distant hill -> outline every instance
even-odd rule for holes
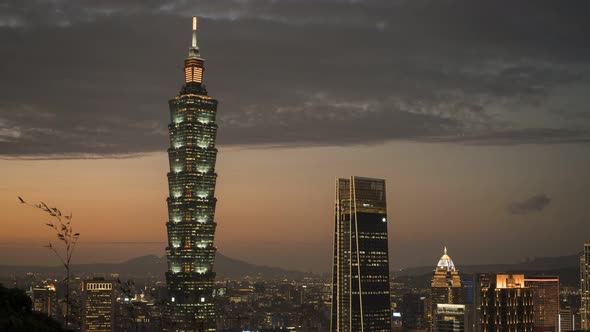
[[[266,279],[301,279],[311,274],[279,268],[252,264],[225,256],[217,252],[214,269],[217,275],[217,279],[238,279],[246,277]],[[72,264],[72,273],[118,273],[122,276],[163,276],[167,268],[166,258],[153,255],[134,258],[122,263],[92,264]],[[59,266],[20,266],[0,265],[0,275],[17,274],[17,275],[24,274],[28,272],[54,273],[58,274],[63,272],[63,267]]]
[[[456,266],[464,279],[470,279],[471,274],[477,272],[490,272],[494,273],[505,272],[524,273],[528,275],[543,274],[549,275],[554,274],[560,276],[563,285],[577,285],[579,276],[579,255],[557,257],[537,258],[528,262],[517,264],[463,265]],[[308,273],[279,268],[252,264],[217,253],[214,268],[218,279],[240,279],[245,277],[265,279],[285,279],[298,280],[308,276],[316,276]],[[71,266],[73,274],[82,273],[119,273],[122,277],[139,276],[157,276],[162,277],[167,269],[166,258],[153,255],[134,258],[122,263],[94,264],[76,264]],[[427,287],[432,275],[433,266],[402,269],[391,273],[396,280],[420,287]],[[61,274],[64,269],[60,266],[20,266],[0,265],[0,277],[12,274],[22,275],[28,272],[46,272]]]
[[[527,276],[540,275],[556,275],[560,276],[560,281],[563,286],[568,286],[577,287],[579,284],[579,255],[569,255],[569,256],[537,258],[531,261],[515,264],[499,264],[477,265],[458,265],[457,268],[459,270],[462,280],[471,280],[472,274],[478,272],[501,273],[522,273]],[[408,286],[420,288],[427,288],[431,281],[434,265],[427,267],[414,267],[392,272],[392,274],[397,282],[402,282]]]
[[[457,265],[457,269],[461,272],[470,274],[478,272],[501,272],[516,271],[520,272],[537,271],[544,271],[565,269],[572,268],[579,268],[579,255],[568,255],[568,256],[536,258],[530,261],[516,264],[493,264],[471,265]],[[417,276],[432,272],[435,266],[423,266],[421,267],[415,267],[394,271],[393,272],[395,276]]]
[[[528,271],[516,270],[512,270],[494,271],[488,270],[485,272],[497,273],[501,272],[510,273],[523,273],[527,276],[544,275],[556,275],[560,277],[560,282],[561,286],[574,287],[578,287],[580,282],[579,275],[579,268],[561,268],[563,269],[544,270],[540,271],[532,270]],[[415,288],[429,288],[432,278],[432,272],[431,272],[419,275],[408,275],[398,276],[394,278],[394,282],[403,283],[406,287]],[[473,274],[460,272],[461,280],[472,280]]]

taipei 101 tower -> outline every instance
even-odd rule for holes
[[[197,19],[193,16],[192,44],[184,63],[185,82],[179,94],[169,101],[170,117],[169,133],[170,137],[170,146],[168,150],[170,169],[168,176],[169,187],[167,232],[168,236],[167,256],[168,270],[166,277],[168,292],[168,309],[163,323],[165,331],[216,331],[213,286],[215,276],[213,266],[216,250],[214,246],[214,236],[216,225],[214,220],[216,203],[215,192],[216,179],[215,166],[217,150],[215,144],[217,130],[216,119],[217,101],[209,96],[203,83],[204,61],[201,57],[197,42]]]

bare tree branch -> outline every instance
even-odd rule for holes
[[[80,236],[80,233],[74,233],[71,224],[72,214],[67,215],[63,215],[61,211],[55,207],[49,207],[46,203],[42,202],[35,204],[27,203],[22,197],[17,196],[21,204],[25,204],[42,211],[48,214],[53,220],[44,224],[53,229],[58,240],[62,242],[64,246],[63,252],[59,250],[50,242],[46,247],[56,255],[64,267],[66,271],[66,328],[69,326],[68,321],[69,317],[70,295],[69,287],[70,281],[70,264],[74,250]],[[64,218],[66,221],[64,224]]]

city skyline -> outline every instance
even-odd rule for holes
[[[590,195],[590,52],[588,42],[590,2],[540,0],[475,2],[467,0],[271,0],[64,1],[26,0],[0,4],[0,149],[0,206],[4,219],[0,246],[0,331],[190,332],[281,331],[306,332],[545,332],[590,331],[590,245],[587,200]]]
[[[220,119],[218,174],[219,220],[216,245],[224,255],[256,263],[317,272],[329,271],[331,251],[331,182],[335,177],[352,174],[386,179],[389,184],[391,267],[430,266],[443,246],[452,244],[453,257],[464,264],[520,262],[527,257],[568,255],[580,252],[577,243],[587,240],[588,226],[584,200],[590,193],[587,96],[590,66],[583,42],[587,21],[579,15],[588,4],[579,1],[563,7],[546,2],[475,4],[459,1],[439,4],[318,2],[283,3],[228,5],[205,1],[194,7],[171,2],[158,8],[136,3],[91,5],[65,2],[28,7],[6,6],[7,15],[0,18],[0,34],[7,46],[0,54],[5,74],[0,96],[0,161],[7,176],[0,191],[0,206],[9,222],[0,238],[2,263],[51,264],[38,214],[20,209],[16,196],[45,201],[75,215],[83,237],[74,263],[122,261],[145,254],[163,255],[166,185],[161,175],[167,172],[165,103],[178,77],[178,55],[184,53],[185,39],[177,36],[189,14],[201,14],[210,32],[200,40],[208,51],[210,83],[225,110]],[[536,239],[523,248],[522,239],[534,227]],[[411,259],[402,253],[408,249],[415,253]],[[19,249],[21,258],[9,254]],[[427,244],[415,246],[416,238]]]

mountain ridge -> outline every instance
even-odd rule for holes
[[[312,275],[308,273],[280,268],[253,264],[228,257],[217,252],[214,266],[214,270],[217,275],[217,279],[238,279],[246,277],[254,278],[269,279],[285,278],[290,279],[300,279]],[[83,273],[118,273],[122,276],[130,276],[137,275],[150,276],[163,275],[167,270],[167,263],[164,255],[162,258],[155,255],[146,255],[129,259],[121,263],[100,263],[72,264],[71,269],[72,273],[76,274]],[[23,274],[28,272],[63,273],[63,266],[40,266],[0,265],[0,275],[15,274]]]
[[[545,272],[554,272],[563,271],[569,275],[574,270],[579,267],[579,255],[568,255],[566,256],[536,258],[527,262],[511,264],[497,264],[457,265],[457,269],[462,273],[469,274],[480,272],[516,272],[541,274]],[[247,277],[265,279],[301,279],[320,275],[275,267],[253,264],[217,253],[214,268],[218,279],[239,279]],[[153,255],[146,255],[129,259],[121,263],[100,263],[72,264],[72,270],[73,274],[82,273],[118,273],[123,276],[139,275],[148,276],[162,276],[167,270],[166,256],[160,257]],[[23,274],[30,272],[40,272],[60,274],[64,271],[62,266],[0,265],[0,275]],[[422,277],[431,273],[435,266],[421,266],[392,271],[392,277],[396,278],[405,277]],[[321,274],[325,276],[330,274]]]

